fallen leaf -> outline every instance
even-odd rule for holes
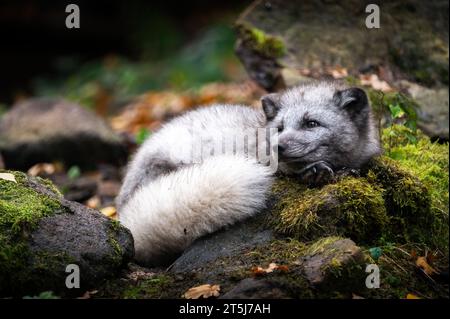
[[[436,273],[436,270],[428,264],[426,257],[418,257],[416,261],[416,266],[420,268],[423,272],[429,276],[431,276]]]
[[[92,295],[96,294],[97,292],[98,294],[98,290],[94,290],[92,291],[86,291],[82,296],[77,298],[78,299],[90,299]]]
[[[27,172],[28,174],[32,176],[36,176],[44,174],[50,175],[55,173],[56,169],[54,164],[48,163],[40,163],[33,165]]]
[[[427,263],[431,265],[432,264],[434,263],[437,258],[437,255],[433,253],[427,253],[426,256]]]
[[[327,71],[334,79],[339,79],[344,78],[348,76],[348,70],[345,68],[340,67],[336,67]]]
[[[17,183],[17,182],[14,175],[10,173],[0,173],[0,179],[1,179],[14,182]]]
[[[364,297],[357,295],[353,293],[352,294],[352,299],[366,299]]]
[[[406,297],[406,299],[421,299],[421,298],[413,294],[409,293],[408,293]]]
[[[256,266],[251,268],[251,273],[252,271],[253,275],[265,275],[265,274],[273,272],[274,270],[278,270],[286,272],[290,270],[289,269],[288,266],[282,265],[278,265],[275,263],[271,263],[267,268],[263,268],[259,266]]]
[[[220,286],[221,285],[215,285],[205,284],[203,285],[191,288],[186,292],[182,296],[186,299],[199,299],[200,297],[207,298],[214,296],[215,297],[219,296]]]
[[[100,210],[101,213],[106,216],[110,218],[115,219],[117,218],[117,211],[115,207],[113,206],[108,206],[101,209]]]
[[[361,74],[360,77],[361,85],[370,86],[374,89],[386,92],[392,91],[392,87],[385,81],[379,79],[378,75],[374,74],[370,74],[366,75],[367,74]]]
[[[99,196],[96,195],[87,200],[85,204],[90,208],[96,209],[100,206],[101,202]]]

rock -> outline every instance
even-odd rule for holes
[[[366,7],[372,1],[325,1],[303,0],[286,1],[281,0],[254,1],[236,22],[238,37],[236,52],[253,80],[269,91],[273,91],[296,84],[302,80],[302,74],[331,74],[330,69],[345,68],[351,76],[368,70],[387,69],[392,70],[394,79],[406,78],[425,85],[448,84],[448,16],[442,12],[448,12],[448,2],[411,0],[406,3],[400,0],[379,3],[381,15],[380,28],[367,29],[365,22],[368,15],[365,11]]]
[[[219,299],[284,299],[288,297],[280,288],[276,287],[268,281],[264,280],[259,280],[252,278],[248,278],[242,280],[232,289],[220,297]]]
[[[437,139],[445,141],[449,141],[449,91],[448,87],[439,87],[429,88],[413,83],[406,81],[402,81],[401,85],[421,107],[418,113],[418,125],[421,130],[433,139]]]
[[[105,121],[86,109],[76,104],[67,101],[55,99],[35,98],[17,104],[0,119],[0,152],[2,153],[6,168],[25,170],[37,163],[61,161],[68,166],[75,165],[86,167],[91,167],[98,163],[104,162],[115,164],[123,164],[127,156],[126,148],[122,144],[120,139],[108,126]]]
[[[263,245],[273,240],[273,235],[271,230],[266,228],[263,222],[267,219],[267,213],[262,213],[255,217],[243,222],[201,238],[194,242],[171,266],[171,270],[175,272],[183,272],[192,271],[216,260],[219,258],[233,256],[249,249]]]
[[[36,294],[43,291],[52,291],[60,295],[79,295],[117,273],[134,255],[133,239],[130,232],[118,223],[83,205],[64,199],[50,181],[35,177],[31,177],[19,172],[8,172],[14,174],[17,183],[0,178],[0,296],[20,296]],[[66,289],[66,277],[72,272],[66,273],[66,267],[70,264],[76,264],[80,270],[80,288]]]
[[[359,285],[362,289],[365,281],[364,269],[366,258],[362,251],[352,240],[335,237],[328,237],[317,241],[307,249],[305,256],[300,259],[304,274],[310,283],[314,286],[323,289],[355,291]]]

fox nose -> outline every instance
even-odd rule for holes
[[[284,144],[278,144],[278,154],[282,154],[284,151],[285,153],[286,147]]]

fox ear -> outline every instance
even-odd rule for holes
[[[267,119],[269,121],[273,119],[277,114],[280,108],[279,98],[279,94],[275,93],[271,93],[271,94],[266,95],[261,98],[262,107]]]
[[[363,109],[369,105],[368,99],[365,91],[356,87],[351,88],[339,91],[336,92],[334,97],[337,105],[350,111],[358,111]]]

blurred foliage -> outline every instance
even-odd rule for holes
[[[143,127],[143,128],[140,129],[136,135],[136,143],[139,145],[143,144],[146,139],[151,135],[151,131],[148,129]]]
[[[62,96],[70,100],[92,107],[106,101],[123,102],[134,96],[150,90],[155,90],[165,88],[177,89],[196,88],[206,83],[214,81],[229,81],[243,72],[233,50],[235,35],[230,27],[223,25],[214,25],[207,29],[189,44],[177,51],[173,49],[179,41],[175,40],[173,44],[167,43],[143,42],[143,58],[139,61],[132,61],[123,57],[111,55],[99,60],[80,65],[76,58],[64,58],[59,61],[57,67],[61,73],[70,74],[59,78],[38,78],[34,83],[35,94],[39,96]],[[159,59],[153,58],[150,50],[144,47],[158,45],[160,53],[169,51],[173,53]],[[177,38],[169,30],[168,38]],[[166,35],[155,38],[166,38]],[[152,39],[156,37],[148,37]]]
[[[75,165],[69,168],[67,172],[68,177],[70,180],[74,180],[80,177],[81,175],[81,171],[79,167]]]
[[[60,299],[60,297],[56,295],[51,291],[43,291],[45,292],[41,292],[39,295],[33,296],[24,296],[23,299]]]

